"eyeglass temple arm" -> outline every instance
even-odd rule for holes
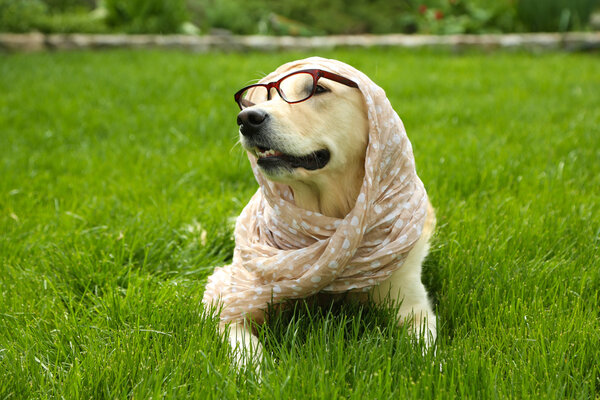
[[[320,75],[325,78],[328,79],[333,80],[351,87],[358,88],[358,84],[355,82],[349,79],[339,75],[327,72],[328,71],[320,71]]]

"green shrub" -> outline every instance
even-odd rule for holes
[[[407,18],[414,7],[411,0],[390,1],[386,0],[373,0],[369,1],[359,0],[317,0],[310,2],[301,2],[289,0],[272,2],[273,11],[288,18],[299,21],[316,29],[332,34],[373,33],[396,32],[407,32],[413,30],[412,21]]]
[[[418,21],[418,29],[420,33],[437,34],[470,34],[510,32],[515,30],[516,25],[515,8],[512,0],[502,0],[496,1],[492,4],[483,4],[477,1],[469,0],[439,0],[420,5],[417,10],[419,16]]]
[[[213,28],[226,29],[237,34],[253,34],[258,33],[259,20],[270,13],[265,1],[257,0],[188,0],[187,4],[190,14],[192,23],[199,27],[204,31],[209,31]]]
[[[46,5],[39,0],[0,0],[0,32],[27,32],[35,29],[40,18],[43,17],[46,11]]]
[[[565,31],[584,28],[589,22],[591,14],[595,7],[599,5],[599,0],[519,0],[517,4],[517,12],[519,20],[522,22],[526,31],[544,31],[548,32],[557,31]]]
[[[185,0],[171,0],[167,1],[157,0],[106,0],[105,4],[108,12],[106,21],[109,26],[124,30],[129,33],[174,33],[179,32],[181,26],[187,19],[187,13]]]
[[[50,12],[63,12],[76,9],[83,9],[90,10],[96,7],[96,3],[94,0],[42,0],[47,5]]]
[[[103,19],[94,18],[89,12],[67,12],[65,13],[51,14],[43,16],[39,19],[36,25],[37,29],[45,33],[105,33],[109,30]]]
[[[223,28],[238,34],[270,33],[275,34],[334,34],[367,33],[412,32],[416,29],[415,19],[410,10],[415,9],[416,0],[400,0],[396,1],[380,0],[315,0],[308,2],[289,0],[187,0],[193,23],[206,29],[215,28]]]

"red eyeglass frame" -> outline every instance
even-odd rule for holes
[[[275,88],[280,97],[289,104],[296,104],[308,100],[316,93],[317,87],[317,83],[320,78],[325,78],[354,88],[358,88],[358,84],[351,80],[340,75],[319,69],[305,69],[301,70],[295,71],[281,78],[277,81],[264,84],[255,84],[246,86],[234,94],[234,99],[242,111],[245,107],[241,104],[242,99],[241,97],[244,92],[253,87],[265,87],[267,90],[267,100],[271,100],[271,89]],[[310,74],[313,78],[313,85],[312,92],[306,98],[295,101],[290,101],[286,99],[285,95],[280,88],[280,83],[289,77],[301,73]]]

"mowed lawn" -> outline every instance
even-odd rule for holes
[[[439,327],[437,351],[423,354],[385,309],[354,305],[319,309],[301,305],[293,312],[276,316],[260,332],[267,351],[260,377],[251,371],[237,372],[229,362],[229,350],[215,332],[215,319],[202,316],[203,285],[214,266],[229,262],[233,249],[231,219],[239,213],[257,187],[237,138],[235,91],[286,61],[317,53],[238,54],[199,54],[151,51],[113,51],[0,55],[0,399],[58,398],[73,399],[228,398],[295,399],[510,398],[597,398],[600,394],[600,61],[598,54],[443,53],[381,50],[333,50],[318,53],[355,65],[383,87],[404,122],[415,151],[418,171],[438,212],[438,228],[423,276],[435,304]]]

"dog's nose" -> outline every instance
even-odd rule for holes
[[[265,122],[268,118],[268,113],[262,110],[258,109],[248,108],[240,112],[237,117],[237,123],[240,127],[240,132],[245,136],[249,137],[257,134],[262,127]]]

